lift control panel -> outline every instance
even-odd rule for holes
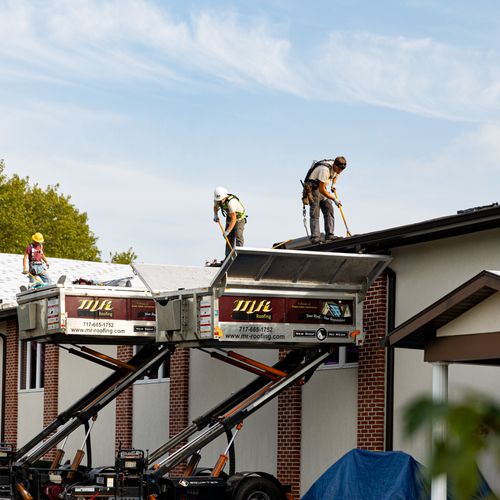
[[[328,343],[361,345],[364,339],[363,324],[363,299],[369,287],[391,260],[389,256],[243,248],[236,247],[219,268],[192,268],[179,277],[174,266],[134,264],[135,271],[150,290],[156,302],[157,330],[157,342],[183,343],[189,346],[247,346],[251,347],[306,346]]]

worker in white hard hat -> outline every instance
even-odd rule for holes
[[[42,282],[49,285],[51,282],[50,278],[47,273],[47,271],[49,264],[43,250],[44,237],[41,232],[37,232],[32,235],[32,241],[26,248],[23,260],[23,274],[28,274],[29,276],[30,283]]]
[[[244,231],[247,215],[244,207],[238,197],[229,193],[227,189],[223,187],[216,187],[214,191],[214,205],[213,209],[214,213],[213,221],[219,224],[219,218],[218,214],[219,208],[226,219],[224,235],[226,239],[226,246],[225,251],[226,257],[231,251],[231,247],[244,245]]]

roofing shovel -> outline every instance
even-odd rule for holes
[[[348,237],[352,236],[351,232],[349,230],[344,212],[342,207],[342,203],[340,201],[336,192],[335,188],[333,188],[333,193],[335,196],[336,200],[336,204],[339,210],[343,220],[346,230],[346,236]]]
[[[217,220],[218,224],[225,239],[228,245],[232,252],[233,248],[228,238],[225,234],[225,230],[224,230],[220,221],[221,220]]]

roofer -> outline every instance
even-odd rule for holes
[[[41,281],[46,284],[50,284],[51,280],[46,271],[49,266],[49,264],[43,250],[44,236],[39,232],[32,235],[32,242],[27,247],[24,254],[23,263],[23,274],[28,274],[29,276],[30,283],[35,283]]]
[[[226,241],[225,256],[229,254],[234,246],[244,246],[244,231],[247,215],[241,202],[236,195],[228,193],[227,189],[223,187],[216,187],[214,191],[214,215],[213,220],[221,226],[218,214],[219,208],[226,219],[224,235]]]
[[[303,203],[310,205],[310,217],[311,243],[320,243],[320,225],[319,220],[321,211],[323,214],[325,226],[325,237],[326,241],[330,241],[336,238],[334,235],[334,213],[332,201],[339,207],[339,203],[335,189],[335,185],[341,172],[345,169],[347,164],[346,159],[342,156],[338,156],[335,160],[327,159],[316,162],[314,162],[307,173],[304,183]],[[331,182],[331,190],[329,193],[328,188]]]

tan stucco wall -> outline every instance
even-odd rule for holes
[[[205,354],[192,349],[191,354],[190,377],[190,391],[189,408],[190,420],[202,414],[255,378],[255,376],[211,358]],[[276,474],[277,412],[277,400],[274,400],[246,419],[243,428],[235,440],[236,463],[236,470],[258,470]],[[227,441],[225,435],[206,447],[203,451],[200,466],[213,466],[219,456],[226,449]],[[278,357],[277,350],[240,350],[242,354],[268,364],[276,364]]]
[[[461,237],[394,249],[393,254],[394,259],[391,265],[397,276],[396,309],[396,325],[400,324],[484,269],[491,270],[500,270],[500,229],[495,229]],[[395,449],[403,449],[422,462],[425,458],[426,440],[407,441],[403,435],[401,418],[401,412],[406,403],[418,395],[431,393],[431,366],[423,361],[423,352],[404,349],[396,349],[395,362],[395,430],[394,443]],[[487,393],[500,399],[500,386],[497,382],[500,376],[500,369],[492,367],[473,367],[466,365],[452,365],[449,371],[450,397],[457,397],[465,388]],[[495,488],[500,489],[499,477],[487,477]],[[459,319],[454,326],[458,328]]]
[[[307,384],[303,385],[302,445],[301,482],[301,493],[304,494],[307,490],[323,472],[346,453],[356,447],[357,421],[357,368],[346,368],[344,369],[323,369],[317,370]]]
[[[18,395],[18,428],[17,437],[18,447],[21,447],[43,429],[43,402],[44,394],[43,390],[34,390],[32,391],[20,391]]]
[[[59,369],[59,394],[58,403],[60,412],[74,403],[89,390],[94,387],[110,374],[110,370],[75,356],[60,348]],[[114,451],[115,447],[115,400],[100,412],[91,432],[93,459],[93,465],[112,465],[115,461]],[[83,425],[70,436],[66,448],[65,458],[72,459],[76,450],[82,445],[85,435]],[[116,358],[116,346],[99,346],[94,349]]]
[[[169,426],[169,399],[170,381],[164,381],[160,382],[139,382],[133,385],[133,446],[139,449],[153,451],[168,440]]]

